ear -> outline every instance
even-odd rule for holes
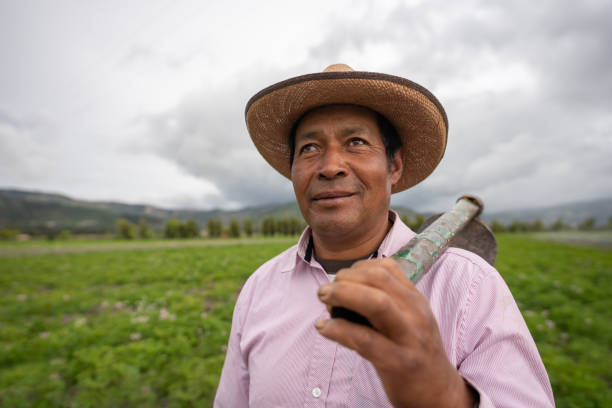
[[[392,185],[395,185],[400,179],[402,175],[403,171],[403,148],[399,148],[393,155],[393,159],[391,171],[391,179]]]

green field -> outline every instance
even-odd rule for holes
[[[0,407],[192,407],[210,406],[222,366],[233,306],[241,284],[257,266],[294,243],[295,237],[269,240],[162,242],[32,244],[0,245]],[[552,382],[558,407],[612,407],[612,365],[610,359],[612,344],[612,249],[546,242],[540,238],[509,234],[499,236],[498,268],[510,286],[537,343]]]

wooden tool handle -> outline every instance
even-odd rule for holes
[[[415,284],[419,281],[448,247],[454,236],[482,212],[484,206],[480,198],[470,195],[464,195],[458,199],[453,208],[443,214],[423,231],[411,239],[406,246],[402,247],[392,258],[396,260],[410,280]],[[331,314],[332,318],[340,317],[356,323],[372,327],[371,323],[362,315],[342,307],[332,307]]]
[[[441,216],[422,232],[411,239],[408,244],[398,251],[393,257],[400,265],[406,274],[414,284],[418,282],[447,248],[455,235],[465,227],[468,223],[482,212],[484,206],[481,200],[475,196],[465,195],[458,199],[454,207]]]

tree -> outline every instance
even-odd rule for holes
[[[550,227],[551,230],[554,231],[559,231],[563,230],[568,229],[568,225],[560,218],[558,218]]]
[[[508,227],[508,231],[511,232],[524,232],[528,230],[527,224],[518,220],[514,220]]]
[[[593,230],[595,227],[595,220],[593,217],[589,217],[579,223],[578,228],[580,230]]]
[[[229,233],[228,235],[233,238],[237,238],[240,237],[240,227],[238,222],[236,219],[232,219],[230,223]]]
[[[182,238],[183,237],[188,238],[192,238],[200,236],[199,235],[199,227],[197,223],[194,219],[190,218],[191,219],[188,219],[183,228]]]
[[[610,216],[608,220],[606,228],[608,229],[612,229],[612,216]]]
[[[166,223],[164,231],[164,236],[167,238],[180,238],[181,236],[183,225],[181,221],[176,218],[170,218]]]
[[[261,228],[263,236],[272,236],[275,234],[276,230],[276,221],[274,217],[268,216],[263,219],[262,224],[262,228]]]
[[[247,237],[251,237],[253,233],[252,222],[253,221],[249,218],[247,219],[245,219],[243,223],[243,229]]]
[[[502,232],[506,231],[506,228],[499,220],[495,219],[491,222],[490,227],[490,229],[495,233]]]
[[[138,232],[138,236],[143,239],[148,239],[152,237],[152,233],[146,220],[143,216],[139,219]]]
[[[290,234],[293,235],[297,235],[301,233],[303,229],[302,224],[300,219],[296,217],[291,217],[289,222],[289,226]]]
[[[116,221],[116,236],[121,239],[134,239],[137,235],[137,229],[135,225],[127,219],[121,218]]]
[[[69,230],[63,229],[59,234],[57,238],[60,240],[68,240],[72,238],[72,234]]]
[[[543,230],[543,224],[541,220],[540,219],[536,219],[530,226],[530,230],[533,231],[538,232]]]
[[[20,231],[16,229],[12,229],[4,228],[0,230],[0,240],[5,241],[15,240]]]
[[[419,214],[413,217],[409,217],[407,216],[401,217],[401,219],[409,228],[415,232],[417,232],[421,226],[425,221],[425,217],[423,215]]]
[[[276,221],[276,232],[278,232],[282,235],[288,235],[289,224],[287,218],[282,218]]]
[[[207,224],[207,228],[208,236],[212,238],[219,237],[221,236],[222,230],[222,224],[221,220],[212,218],[208,220]]]

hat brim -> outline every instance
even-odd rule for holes
[[[393,193],[400,192],[417,184],[431,174],[443,157],[447,141],[448,123],[445,111],[439,101],[425,88],[404,78],[379,73],[354,71],[309,74],[289,79],[263,89],[248,101],[245,111],[247,129],[257,149],[270,165],[286,177],[291,179],[289,136],[293,126],[305,113],[317,107],[334,104],[349,104],[367,107],[385,116],[394,126],[402,141],[403,163],[403,174],[397,183],[391,188]]]

